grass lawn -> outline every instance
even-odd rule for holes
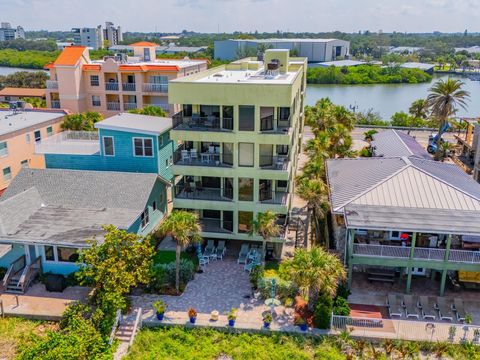
[[[234,333],[221,332],[209,329],[190,329],[179,327],[169,327],[152,329],[145,328],[139,333],[126,359],[132,359],[205,360],[227,359],[242,360],[285,360],[290,359],[332,360],[357,359],[480,359],[480,349],[473,344],[455,345],[440,343],[426,343],[387,341],[373,344],[366,341],[355,341],[347,336],[316,338],[307,338],[303,336],[293,336],[276,333],[266,334]]]
[[[0,359],[14,359],[17,353],[19,348],[26,346],[33,341],[33,335],[40,335],[46,332],[46,330],[55,328],[57,325],[51,323],[34,321],[10,317],[12,318],[0,318]]]
[[[176,255],[175,251],[161,250],[163,251],[157,251],[153,258],[154,264],[165,264],[173,262],[175,262],[176,256]],[[187,259],[192,261],[197,267],[198,265],[198,258],[193,254],[182,252],[181,254],[181,258]]]

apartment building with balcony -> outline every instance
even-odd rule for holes
[[[67,109],[72,112],[97,111],[109,116],[125,111],[142,108],[146,106],[157,106],[172,114],[175,110],[174,105],[169,105],[168,94],[169,81],[177,78],[194,74],[207,69],[207,60],[175,59],[156,59],[155,50],[157,44],[146,42],[140,42],[130,45],[133,49],[133,56],[128,56],[124,54],[106,57],[102,60],[91,61],[88,48],[81,46],[66,47],[54,62],[45,66],[50,72],[50,79],[47,83],[47,107]]]
[[[182,110],[173,116],[173,127],[170,133],[171,138],[180,144],[174,154],[172,170],[175,177],[174,192],[174,208],[195,211],[200,215],[203,238],[252,241],[261,241],[258,235],[249,235],[251,221],[259,213],[271,210],[278,214],[278,222],[285,230],[292,201],[297,159],[301,146],[301,136],[304,117],[303,113],[307,63],[305,58],[290,58],[288,50],[266,50],[263,62],[253,58],[247,58],[191,76],[174,80],[169,85],[170,102],[181,105]],[[273,239],[269,245],[275,256],[280,256],[285,234]]]
[[[35,154],[35,144],[43,139],[53,136],[61,131],[60,125],[63,121],[66,112],[60,111],[32,110],[25,111],[21,110],[15,111],[7,109],[0,109],[0,194],[5,190],[16,175],[23,168],[44,168],[45,164],[43,155]]]

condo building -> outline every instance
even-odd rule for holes
[[[103,29],[103,34],[104,40],[108,42],[108,46],[117,45],[122,41],[123,41],[123,37],[120,26],[116,27],[114,25],[112,22],[105,22],[105,29]]]
[[[177,78],[194,74],[207,69],[207,60],[175,59],[156,59],[155,50],[156,44],[148,42],[140,42],[129,45],[133,48],[133,57],[123,54],[115,56],[108,56],[101,60],[91,60],[88,48],[83,46],[74,46],[66,47],[54,62],[45,66],[50,72],[50,79],[47,83],[47,106],[51,108],[58,108],[67,109],[72,112],[97,111],[109,116],[124,111],[140,109],[147,105],[160,107],[168,112],[173,113],[175,109],[174,105],[169,105],[168,96],[169,81]]]
[[[94,28],[72,28],[73,37],[75,45],[80,45],[88,47],[94,50],[102,49],[103,47],[104,36],[103,31],[101,25]]]
[[[169,102],[181,105],[181,111],[173,115],[173,127],[170,133],[171,139],[179,143],[179,148],[174,152],[172,171],[175,177],[173,208],[189,210],[198,213],[202,224],[202,236],[207,239],[247,240],[260,241],[260,236],[249,234],[251,223],[257,214],[270,210],[278,214],[278,224],[282,225],[283,232],[280,236],[271,239],[267,247],[273,257],[279,257],[284,243],[286,225],[292,202],[295,175],[298,155],[301,150],[301,136],[304,118],[303,112],[307,62],[306,58],[290,58],[288,50],[266,50],[263,60],[247,58],[197,74],[171,81],[169,85]]]
[[[25,32],[23,28],[24,27],[18,26],[15,28],[12,27],[10,23],[6,22],[2,22],[1,24],[0,22],[0,41],[9,41],[17,39],[25,39]]]

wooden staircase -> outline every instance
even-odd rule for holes
[[[41,271],[41,257],[37,257],[31,264],[26,264],[26,259],[25,255],[18,258],[11,264],[0,285],[0,289],[2,289],[5,293],[20,294],[24,294],[28,288],[31,283],[35,278]]]
[[[137,308],[134,312],[126,316],[122,316],[121,314],[117,313],[117,317],[114,325],[112,329],[112,333],[111,340],[114,338],[118,340],[119,344],[116,351],[114,355],[114,360],[120,360],[127,354],[130,347],[133,343],[135,337],[138,331],[142,325],[142,308]]]

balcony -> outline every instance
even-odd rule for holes
[[[188,185],[180,184],[175,186],[175,197],[179,199],[197,200],[218,201],[233,201],[233,193],[232,189],[210,188],[197,185],[194,187]]]
[[[202,229],[203,232],[222,233],[231,233],[233,230],[233,223],[232,221],[228,221],[217,219],[206,218],[203,218],[199,219]]]
[[[191,166],[221,167],[226,168],[233,166],[233,154],[209,153],[211,152],[203,153],[199,153],[199,154],[195,151],[185,150],[183,144],[174,152],[173,159],[174,165]]]
[[[133,92],[136,91],[136,84],[134,83],[123,83],[122,86],[122,90],[125,91],[129,91]]]
[[[261,155],[260,158],[260,167],[261,169],[270,170],[278,170],[283,171],[288,170],[289,160],[288,155]]]
[[[58,89],[58,81],[51,80],[47,80],[46,83],[46,88],[49,89]]]
[[[137,103],[124,103],[124,110],[127,111],[129,110],[133,110],[137,109]]]
[[[197,114],[192,114],[192,116],[184,116],[182,112],[177,113],[172,116],[173,124],[173,129],[178,130],[201,131],[233,131],[233,119],[227,118],[222,119],[218,117],[214,116],[210,116],[202,117]]]
[[[107,110],[114,111],[120,111],[120,103],[118,102],[107,102]]]
[[[35,154],[61,154],[84,155],[92,155],[100,152],[100,148],[98,132],[72,131],[65,131],[39,141],[35,145]]]
[[[265,204],[286,205],[288,200],[288,192],[282,191],[275,191],[267,189],[262,189],[259,193],[259,199],[260,203]]]
[[[119,83],[117,82],[109,82],[105,83],[105,90],[108,91],[118,91],[119,89]]]
[[[60,101],[58,100],[52,100],[51,103],[51,107],[54,109],[59,109],[61,108]]]
[[[143,92],[160,93],[168,93],[168,83],[163,84],[159,83],[144,83],[143,86]]]
[[[410,256],[411,248],[409,247],[382,245],[358,244],[354,244],[353,250],[353,254],[359,256],[372,257],[393,258],[408,259]],[[444,261],[445,259],[446,250],[441,248],[414,248],[413,259],[418,260]],[[470,263],[479,264],[480,262],[480,253],[475,251],[450,249],[448,260],[450,262]]]
[[[290,118],[286,119],[274,119],[274,115],[271,115],[260,119],[260,132],[267,134],[288,134],[291,126]]]

